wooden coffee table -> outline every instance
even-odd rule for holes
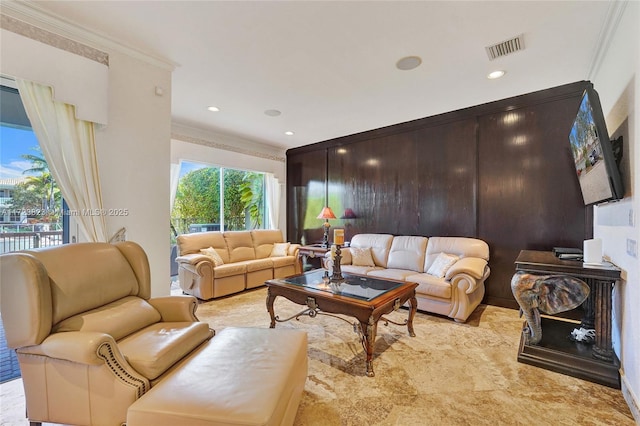
[[[284,322],[305,315],[314,317],[318,314],[334,316],[348,322],[347,320],[333,314],[339,314],[354,317],[359,322],[353,324],[355,330],[359,332],[362,344],[366,354],[366,376],[374,377],[372,361],[378,321],[381,320],[399,325],[406,325],[410,336],[415,337],[413,321],[417,308],[417,302],[415,296],[416,283],[407,282],[343,273],[343,282],[331,283],[326,271],[320,269],[289,277],[266,281],[268,292],[266,306],[271,318],[270,328],[275,328],[276,322]],[[274,314],[274,301],[279,295],[293,302],[308,307],[299,313],[289,318],[281,319]],[[402,307],[408,301],[410,305],[408,319],[403,323],[394,322],[382,316]]]

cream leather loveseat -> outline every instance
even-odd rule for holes
[[[480,303],[485,293],[484,282],[491,272],[488,265],[489,255],[488,245],[482,240],[470,238],[454,237],[395,236],[387,234],[357,234],[351,239],[350,247],[342,249],[341,270],[347,272],[418,283],[416,294],[419,310],[445,315],[459,322],[465,322],[469,316]],[[331,253],[327,253],[326,258],[330,258]]]
[[[301,268],[298,256],[299,244],[291,244],[284,241],[281,230],[250,230],[252,231],[205,232],[179,235],[177,239],[178,255],[177,260],[179,267],[178,271],[180,286],[183,292],[204,300],[220,297],[263,285],[266,280],[300,273]]]

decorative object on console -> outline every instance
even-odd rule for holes
[[[351,208],[346,208],[344,211],[343,215],[339,218],[342,219],[353,219],[357,218],[356,214],[354,212]]]
[[[588,298],[590,291],[588,284],[581,280],[567,275],[535,275],[519,271],[514,274],[511,283],[512,292],[521,309],[521,313],[524,314],[527,324],[525,331],[526,343],[530,345],[537,345],[542,339],[542,331],[540,315],[540,311],[549,314],[555,314],[573,309],[579,306]]]
[[[595,239],[585,240],[583,244],[583,262],[586,264],[591,264],[598,265],[602,264],[602,257],[603,253],[602,244],[602,240],[598,238]]]
[[[335,215],[329,206],[327,206],[322,209],[321,213],[317,217],[317,219],[325,219],[325,223],[323,224],[324,230],[323,240],[322,245],[323,247],[328,248],[330,243],[328,242],[329,236],[329,230],[330,226],[329,219],[336,219]]]

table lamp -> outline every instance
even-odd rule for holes
[[[322,246],[328,249],[329,245],[328,238],[329,234],[329,230],[330,226],[329,219],[337,219],[330,207],[327,206],[322,209],[321,213],[316,217],[319,219],[325,219],[325,223],[323,224],[324,230]]]

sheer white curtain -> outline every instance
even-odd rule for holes
[[[267,211],[270,229],[278,229],[279,224],[280,204],[280,197],[281,195],[280,184],[277,178],[271,173],[265,173],[265,187],[267,206]]]
[[[180,162],[177,164],[173,163],[169,165],[171,166],[170,173],[170,214],[174,205],[177,188],[179,181],[179,177],[181,166]]]
[[[34,132],[39,142],[51,173],[60,188],[62,194],[70,209],[75,212],[79,227],[88,242],[109,242],[102,200],[94,138],[94,123],[76,119],[74,106],[53,100],[51,87],[20,79],[16,79],[19,92]]]

